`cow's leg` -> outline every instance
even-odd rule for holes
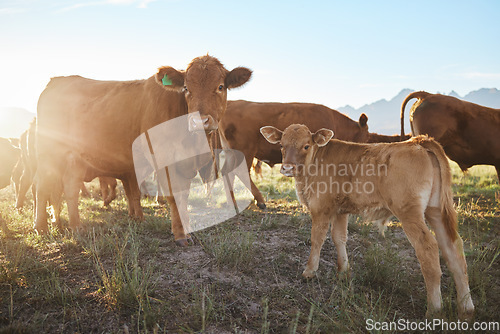
[[[305,269],[302,274],[306,278],[310,278],[314,277],[315,273],[318,269],[320,256],[320,252],[326,237],[330,223],[329,219],[326,215],[319,213],[311,213],[312,218],[311,241],[311,250],[309,258]]]
[[[55,186],[52,190],[49,201],[52,208],[52,215],[53,213],[52,221],[58,229],[62,230],[62,225],[60,215],[61,215],[62,205],[62,192],[63,190],[61,186]]]
[[[82,197],[90,197],[90,193],[85,185],[85,184],[82,180],[80,184],[81,193]]]
[[[106,204],[106,200],[110,194],[109,195],[109,190],[108,185],[104,178],[103,177],[99,177],[99,183],[101,192],[101,196],[103,200],[105,206],[106,206],[110,203]]]
[[[175,243],[179,246],[184,247],[189,245],[192,241],[191,236],[186,232],[190,231],[188,210],[187,207],[187,199],[189,192],[187,191],[176,195],[176,197],[171,196],[167,196],[167,202],[169,206],[170,210],[171,220],[171,230],[174,237]]]
[[[105,206],[107,206],[115,199],[117,194],[116,193],[117,181],[115,178],[107,177],[105,182],[107,183],[108,195],[105,200],[104,203]]]
[[[115,178],[109,177],[99,177],[99,181],[101,192],[101,196],[103,200],[104,204],[104,206],[109,206],[109,205],[116,197],[116,190],[117,182]]]
[[[265,209],[266,207],[265,201],[263,196],[259,189],[258,188],[254,183],[251,176],[251,173],[250,173],[255,153],[253,154],[248,154],[245,157],[249,174],[250,185],[251,187],[251,192],[254,197],[256,201],[256,205],[261,209]]]
[[[131,176],[127,176],[121,179],[126,195],[128,203],[129,211],[129,216],[139,220],[143,220],[143,213],[142,208],[140,202],[140,190],[136,180],[135,175]]]
[[[496,166],[497,178],[500,185],[500,166]]]
[[[64,191],[68,209],[69,223],[69,227],[74,230],[80,228],[81,224],[78,207],[79,201],[80,190],[86,189],[83,182],[85,171],[85,165],[78,157],[71,153],[67,158],[67,166],[64,174],[63,181]]]
[[[33,178],[29,175],[27,171],[25,170],[21,176],[20,179],[17,193],[16,204],[16,208],[19,209],[23,207],[26,196],[26,194],[33,181]]]
[[[474,307],[470,293],[467,271],[467,266],[463,249],[463,242],[458,233],[454,242],[445,230],[440,209],[433,207],[428,207],[425,212],[425,216],[431,227],[434,231],[440,248],[447,265],[453,276],[457,290],[457,301],[459,317],[462,319],[471,319],[474,312]]]
[[[442,273],[440,268],[439,251],[437,242],[425,223],[423,215],[417,213],[407,215],[408,218],[401,217],[402,227],[414,249],[417,257],[420,264],[426,286],[427,294],[427,311],[426,316],[431,317],[440,312],[442,308],[440,282]],[[420,215],[422,216],[420,219],[416,218]]]
[[[49,165],[46,165],[46,162],[42,159],[38,159],[45,162],[39,166],[35,179],[36,189],[35,221],[34,226],[35,230],[39,233],[44,233],[48,231],[47,214],[47,204],[49,201],[54,185],[58,185],[61,181],[57,171]]]
[[[349,268],[348,257],[346,249],[347,236],[348,214],[343,214],[335,216],[332,222],[331,229],[331,235],[332,239],[337,251],[337,260],[338,272],[341,273],[347,272]]]

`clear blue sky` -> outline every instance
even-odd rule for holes
[[[293,101],[321,103],[333,108],[349,104],[356,107],[384,98],[390,99],[404,88],[449,93],[452,89],[463,95],[478,88],[500,88],[500,1],[290,1],[270,1],[118,0],[0,0],[0,107],[17,106],[35,112],[37,99],[50,77],[77,74],[97,79],[122,80],[147,78],[154,74],[157,67],[167,64],[183,70],[192,58],[208,53],[219,58],[227,67],[246,66],[254,70],[253,78],[245,87],[230,92],[229,99],[288,102]]]

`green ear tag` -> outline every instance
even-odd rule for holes
[[[166,73],[162,80],[162,82],[164,86],[168,86],[172,85],[172,81],[169,79],[167,74]]]

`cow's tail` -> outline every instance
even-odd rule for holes
[[[443,224],[446,232],[452,241],[453,242],[458,238],[458,231],[457,214],[454,206],[452,188],[452,178],[451,171],[448,160],[442,147],[442,146],[432,139],[425,139],[420,142],[420,144],[434,155],[438,159],[441,180],[440,197],[440,208]]]
[[[408,95],[405,99],[402,104],[400,116],[401,126],[401,141],[405,140],[403,139],[405,135],[404,126],[404,113],[406,105],[410,100],[415,98],[420,99],[418,100],[423,99],[431,94],[424,91],[417,91],[419,92],[414,92]]]

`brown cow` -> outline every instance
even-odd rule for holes
[[[0,166],[0,189],[1,189],[9,185],[14,167],[19,159],[20,155],[20,149],[12,145],[11,141],[4,138],[0,138],[0,157],[1,161]],[[3,218],[0,213],[0,226],[6,234],[10,233]]]
[[[200,118],[192,117],[189,122],[191,130],[212,131],[217,129],[219,120],[226,108],[227,90],[241,86],[249,80],[252,71],[242,66],[229,71],[215,58],[207,55],[193,60],[183,72],[170,67],[161,67],[156,74],[146,80],[124,81],[97,81],[76,76],[52,78],[38,101],[37,148],[38,171],[37,176],[37,202],[35,228],[40,231],[47,230],[47,216],[45,205],[51,193],[61,194],[63,187],[68,206],[69,224],[72,229],[81,226],[78,211],[78,186],[81,180],[90,180],[97,176],[111,176],[121,180],[128,200],[130,216],[141,219],[143,215],[140,203],[140,192],[135,173],[132,155],[132,143],[140,135],[149,129],[168,120],[193,112],[199,112]],[[184,231],[174,198],[168,198],[172,214],[172,231],[178,244],[186,245],[188,237]],[[168,142],[164,147],[168,151]]]
[[[315,131],[321,128],[328,128],[334,131],[336,138],[349,141],[360,142],[366,142],[368,137],[367,115],[361,114],[358,122],[337,111],[322,105],[307,103],[262,103],[240,100],[236,101],[228,101],[227,111],[220,123],[230,148],[240,151],[244,154],[249,172],[254,158],[258,159],[272,166],[281,162],[281,155],[280,150],[266,141],[260,134],[259,130],[262,126],[269,125],[284,128],[294,123],[303,123]],[[259,208],[265,208],[265,201],[260,191],[250,178],[252,193]]]
[[[12,145],[11,141],[5,138],[0,138],[0,154],[1,160],[0,167],[0,189],[1,189],[9,185],[10,183],[13,170],[20,156],[20,149]]]
[[[422,270],[427,290],[428,310],[426,315],[431,316],[442,309],[440,286],[441,272],[439,258],[440,249],[454,278],[457,289],[459,315],[464,318],[472,317],[474,309],[469,289],[467,271],[462,241],[457,231],[457,220],[451,188],[451,173],[447,159],[439,144],[426,136],[420,136],[401,143],[360,144],[332,139],[333,131],[326,129],[321,129],[312,134],[306,126],[293,124],[283,132],[273,127],[262,127],[261,132],[270,143],[281,143],[283,159],[281,173],[295,179],[297,193],[300,200],[309,210],[312,216],[311,251],[303,276],[307,278],[313,277],[318,267],[321,249],[331,222],[331,236],[337,250],[337,260],[339,272],[347,271],[349,267],[346,249],[348,214],[361,214],[372,220],[385,219],[393,215],[399,219],[410,242],[414,248]],[[436,237],[431,233],[425,221],[429,223],[435,233]]]
[[[403,102],[401,112],[401,133],[404,133],[404,110],[407,103],[412,99],[418,99],[413,105],[410,112],[410,122],[413,135],[428,134],[440,143],[449,158],[457,163],[464,172],[469,168],[475,165],[483,164],[495,166],[497,174],[500,180],[500,109],[494,109],[461,100],[454,97],[420,91],[409,94]]]

